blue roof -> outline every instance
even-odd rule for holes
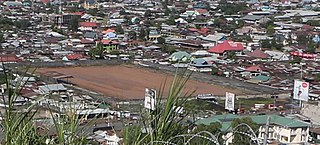
[[[110,32],[104,35],[104,36],[108,38],[115,38],[116,37],[116,33]]]
[[[86,2],[90,5],[91,5],[95,4],[95,0],[86,0]]]

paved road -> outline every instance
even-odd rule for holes
[[[226,78],[227,77],[216,76],[208,74],[197,72],[193,72],[191,76],[191,78],[197,80],[208,83],[218,85],[225,86],[231,88],[239,89],[252,94],[252,95],[261,94],[279,94],[284,93],[283,91],[266,86],[263,86],[246,82],[234,79]],[[143,64],[147,64],[145,66],[141,66],[141,67],[154,69],[162,71],[169,73],[175,73],[177,69],[172,66],[162,65],[150,62],[143,62]]]

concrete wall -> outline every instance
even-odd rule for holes
[[[320,125],[320,107],[319,105],[307,104],[303,104],[303,107],[300,112],[302,115],[307,117],[311,119],[312,123],[316,125]]]

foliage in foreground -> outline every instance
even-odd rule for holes
[[[185,74],[185,72],[181,75],[176,75],[174,81],[172,82],[168,97],[165,103],[159,103],[160,99],[157,100],[156,110],[154,111],[143,110],[140,122],[136,125],[130,126],[125,129],[124,138],[124,145],[159,144],[177,144],[194,145],[217,144],[224,144],[225,140],[224,135],[226,135],[226,132],[222,131],[222,125],[218,122],[212,123],[208,125],[201,124],[196,126],[191,125],[195,122],[188,123],[187,120],[188,113],[180,114],[176,112],[177,106],[192,106],[185,98],[191,96],[193,92],[183,94],[183,90],[186,83],[190,76],[190,74]],[[249,144],[252,142],[250,136],[243,134],[250,134],[253,136],[257,135],[248,129],[252,127],[252,130],[257,130],[259,126],[250,119],[252,118],[242,118],[240,119],[235,119],[232,123],[230,127],[227,131],[232,131],[234,128],[233,143],[236,144]],[[189,107],[186,111],[191,112]],[[156,97],[162,96],[161,92],[160,94],[160,95]],[[163,93],[163,86],[161,91]]]
[[[166,103],[160,103],[163,95],[164,86],[162,85],[157,101],[156,106],[156,111],[150,111],[144,110],[139,125],[135,126],[128,127],[125,131],[124,144],[129,145],[134,145],[147,144],[154,141],[167,141],[173,137],[179,135],[186,133],[188,129],[187,126],[182,125],[185,118],[178,113],[177,108],[185,103],[186,99],[184,98],[190,97],[194,92],[190,92],[184,93],[183,89],[189,78],[191,74],[183,73],[175,76],[170,88],[167,98]],[[180,142],[177,139],[176,142]]]
[[[35,124],[35,116],[38,112],[39,108],[37,105],[37,101],[28,104],[27,108],[19,109],[14,104],[22,89],[25,85],[25,82],[19,81],[15,86],[11,84],[12,80],[9,74],[4,67],[4,77],[6,90],[4,94],[2,94],[3,103],[6,104],[2,113],[1,111],[2,123],[1,121],[4,137],[1,141],[1,144],[10,145],[25,145],[29,144],[36,145],[44,144],[67,145],[78,145],[87,144],[86,134],[80,132],[79,125],[80,123],[78,118],[75,112],[76,108],[70,109],[69,114],[63,114],[54,112],[48,107],[51,113],[51,118],[54,122],[53,126],[47,128],[47,133],[45,134],[40,134],[38,129]],[[47,96],[38,96],[38,101],[42,100]],[[57,135],[53,135],[48,134],[51,130]],[[25,73],[28,72],[28,68]],[[83,129],[87,129],[86,127]]]

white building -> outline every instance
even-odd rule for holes
[[[245,117],[251,117],[252,121],[258,124],[259,126],[258,130],[252,130],[259,133],[255,135],[249,131],[249,127],[247,132],[253,140],[257,141],[262,142],[265,136],[266,131],[264,130],[269,118],[269,122],[268,143],[273,141],[279,144],[302,145],[308,143],[309,133],[309,128],[310,124],[299,120],[285,117],[277,115],[265,115],[245,116],[241,116],[230,114],[226,114],[224,115],[217,115],[197,121],[196,124],[202,124],[209,125],[210,123],[219,122],[222,126],[221,130],[229,133],[223,136],[226,145],[228,145],[232,143],[234,133],[235,132],[231,130],[237,130],[236,128],[232,129],[231,124],[234,119]]]

